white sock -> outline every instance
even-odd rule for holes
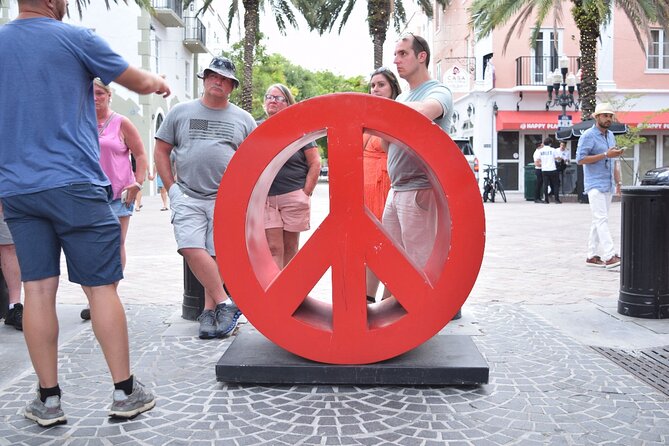
[[[14,303],[10,303],[9,306],[9,310],[13,309],[15,305]]]

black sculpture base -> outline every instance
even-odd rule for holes
[[[274,344],[254,329],[242,331],[233,341],[228,349],[221,357],[216,366],[217,380],[230,383],[281,384],[339,384],[362,385],[475,385],[488,383],[489,366],[469,336],[449,335],[437,335],[417,348],[395,358],[378,363],[365,365],[336,365],[314,362],[297,356]]]

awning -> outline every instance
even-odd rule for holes
[[[533,130],[540,131],[554,131],[558,129],[558,119],[562,111],[499,111],[496,120],[496,131],[507,131],[514,130],[529,131]],[[573,111],[566,114],[572,117],[572,124],[581,122],[581,111]]]
[[[558,111],[499,111],[496,120],[496,131],[529,131],[533,130],[540,131],[554,131],[558,129],[558,119],[562,112]],[[616,113],[616,117],[618,121],[631,126],[638,126],[645,122],[644,127],[649,130],[669,130],[669,112],[634,111]],[[581,122],[581,111],[567,111],[567,115],[572,117],[572,125]]]
[[[662,113],[646,111],[631,111],[627,112],[620,112],[615,115],[618,121],[631,126],[638,126],[643,125],[643,129],[654,130],[669,130],[669,112],[662,112]]]

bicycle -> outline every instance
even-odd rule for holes
[[[484,180],[483,197],[483,201],[486,202],[489,200],[494,203],[496,193],[499,193],[503,200],[507,203],[505,192],[503,187],[501,181],[497,175],[497,169],[495,166],[485,164],[486,168],[484,170],[485,175]]]

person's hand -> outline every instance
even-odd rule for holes
[[[136,182],[126,187],[122,190],[124,191],[126,197],[124,203],[127,208],[129,208],[134,204],[137,195],[141,189],[141,185]]]
[[[621,194],[622,183],[617,183],[616,186],[616,190],[615,194],[618,196],[622,195]]]
[[[612,147],[606,152],[606,156],[607,158],[611,158],[620,157],[624,152],[624,150],[616,147]]]
[[[158,86],[155,92],[156,94],[160,94],[164,97],[168,97],[171,93],[171,92],[170,88],[165,79],[165,75],[161,75],[158,79]]]

